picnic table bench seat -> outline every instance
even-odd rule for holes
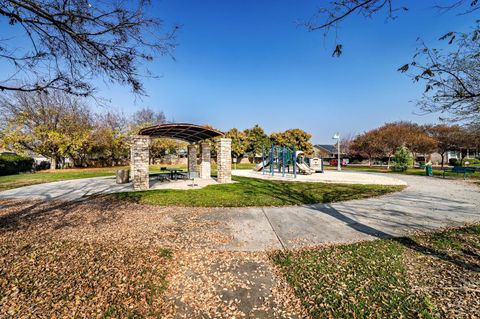
[[[170,174],[171,173],[165,172],[158,172],[156,173],[150,173],[149,176],[151,177],[155,177],[159,180],[167,180],[169,178]]]

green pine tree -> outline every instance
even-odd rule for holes
[[[412,162],[412,156],[410,151],[404,146],[400,146],[396,151],[394,155],[393,160],[394,163],[391,169],[394,171],[401,172],[405,172],[411,164]]]

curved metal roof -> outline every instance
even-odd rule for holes
[[[223,136],[225,134],[223,132],[204,126],[185,123],[171,123],[165,124],[156,125],[144,128],[139,131],[139,135],[146,135],[154,138],[156,137],[160,137],[184,140],[191,143],[219,136]]]

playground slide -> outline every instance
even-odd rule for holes
[[[309,167],[309,166],[304,163],[298,163],[297,161],[297,167],[301,173],[307,174],[311,174],[315,172],[314,170]]]

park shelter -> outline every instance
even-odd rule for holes
[[[198,172],[200,178],[205,179],[211,178],[211,152],[210,143],[206,142],[207,139],[219,138],[217,142],[217,182],[222,183],[227,183],[231,182],[231,139],[227,138],[223,138],[224,134],[219,131],[209,127],[199,125],[184,123],[170,123],[146,127],[141,129],[136,136],[132,137],[131,144],[131,178],[133,182],[133,186],[135,190],[144,190],[149,188],[149,152],[150,140],[153,138],[168,138],[182,140],[189,143],[187,151],[188,167],[188,173]],[[200,145],[200,162],[199,169],[197,172],[197,145]]]

